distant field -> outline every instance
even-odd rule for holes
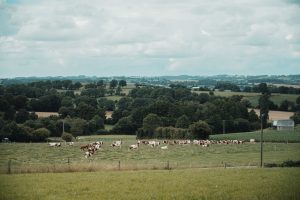
[[[258,93],[239,92],[228,92],[216,91],[215,90],[214,95],[218,96],[229,97],[235,95],[242,95],[247,99],[248,99],[253,107],[255,107],[259,104],[258,103],[259,96],[262,94]],[[284,100],[295,102],[297,98],[300,95],[294,94],[277,94],[273,93],[270,99],[276,104],[278,105]],[[199,94],[200,93],[209,93],[206,91],[192,91]]]
[[[300,131],[294,130],[296,131],[281,131],[265,129],[263,132],[264,140],[266,142],[300,142]],[[210,139],[217,140],[230,139],[235,140],[233,139],[241,140],[245,140],[249,141],[251,139],[255,139],[256,141],[260,141],[260,137],[261,133],[260,131],[255,131],[253,132],[236,133],[212,135],[211,134]]]
[[[69,146],[65,144],[60,148],[52,148],[48,147],[47,143],[20,143],[0,144],[0,173],[5,173],[8,169],[8,163],[11,159],[11,169],[13,173],[26,172],[76,171],[88,171],[111,170],[118,169],[118,162],[121,161],[121,168],[129,170],[136,169],[164,169],[169,161],[170,168],[177,169],[184,168],[223,167],[225,162],[229,166],[258,166],[260,155],[260,147],[259,143],[255,144],[248,143],[240,145],[212,145],[206,148],[196,145],[170,145],[167,150],[162,150],[160,147],[154,148],[142,144],[138,150],[128,150],[129,145],[136,143],[135,136],[115,135],[107,135],[105,136],[93,136],[79,137],[78,142],[75,142],[74,146]],[[287,160],[300,160],[300,143],[266,143],[264,146],[264,163],[281,163]],[[80,145],[98,140],[104,141],[104,146],[90,159],[84,158],[84,152],[79,149]],[[109,146],[114,141],[120,139],[124,142],[121,149],[115,149]],[[298,136],[295,140],[299,140]]]
[[[269,114],[269,120],[274,121],[274,120],[278,120],[291,119],[289,118],[295,114],[292,112],[275,111],[274,111],[269,111],[268,116]],[[254,110],[259,117],[260,115],[260,110],[258,109],[254,109]],[[252,109],[248,109],[249,112]]]
[[[300,199],[300,171],[298,168],[280,169],[198,169],[180,170],[132,171],[116,171],[89,173],[57,173],[6,175],[0,175],[0,196],[2,200],[24,200],[41,199],[45,200],[60,199],[132,199],[140,200],[147,199],[167,199],[174,200],[179,199],[227,200],[244,199],[242,200],[265,199],[271,200],[282,199],[295,200]]]
[[[36,115],[37,113],[38,118],[44,118],[52,116],[57,116],[60,114],[57,112],[35,112]]]

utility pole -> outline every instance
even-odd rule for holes
[[[263,118],[265,114],[263,112],[261,115],[261,131],[260,146],[260,167],[263,168]]]
[[[225,120],[222,120],[223,130],[223,134],[225,134]]]
[[[64,119],[62,120],[63,124],[63,135],[65,131],[64,123]]]

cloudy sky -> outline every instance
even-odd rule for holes
[[[145,76],[189,74],[193,75],[240,74],[250,75],[265,74],[300,74],[300,0],[143,0],[16,0],[0,0],[0,77],[32,76],[83,75],[109,76],[114,75],[132,75]]]

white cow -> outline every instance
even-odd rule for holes
[[[163,146],[160,148],[164,150],[168,149],[168,146]]]
[[[129,149],[138,149],[139,147],[139,143],[131,145],[130,144]]]
[[[61,145],[61,143],[49,143],[49,145],[48,143],[49,147],[60,147]]]

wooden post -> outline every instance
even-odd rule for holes
[[[169,170],[170,170],[169,159],[167,162],[167,167],[165,167]]]
[[[11,160],[9,160],[8,163],[7,173],[10,174],[11,174]]]
[[[119,159],[118,164],[118,170],[122,169],[121,168],[121,163]]]

